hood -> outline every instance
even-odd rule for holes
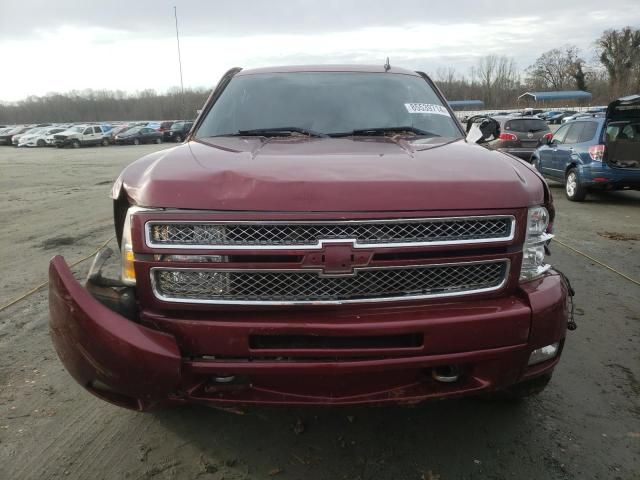
[[[123,188],[136,205],[150,207],[242,211],[401,211],[495,209],[526,207],[544,202],[543,180],[528,166],[511,156],[460,140],[442,144],[442,139],[424,139],[413,142],[385,137],[325,138],[290,137],[286,138],[238,137],[222,137],[199,141],[195,141],[146,156],[127,167],[116,182],[112,193],[115,199]]]
[[[610,103],[607,108],[606,115],[607,122],[608,121],[627,120],[640,118],[640,96],[638,94],[620,98]]]

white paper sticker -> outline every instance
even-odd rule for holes
[[[446,108],[440,105],[433,104],[417,103],[405,103],[404,105],[409,113],[414,113],[433,114],[449,116],[450,118],[450,115]]]

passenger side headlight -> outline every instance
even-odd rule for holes
[[[136,207],[132,207],[127,210],[124,222],[121,243],[121,259],[122,263],[121,274],[121,279],[124,284],[134,286],[136,283],[134,264],[135,257],[132,244],[131,219],[132,216],[135,211],[140,210]]]
[[[538,278],[550,268],[550,265],[545,264],[545,246],[554,236],[546,232],[549,224],[549,213],[545,207],[541,206],[528,208],[527,227],[525,240],[523,248],[523,256],[520,277],[520,282],[529,281]]]

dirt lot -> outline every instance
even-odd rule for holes
[[[467,400],[429,403],[413,408],[253,409],[242,416],[197,406],[148,414],[129,412],[96,399],[79,387],[63,369],[49,341],[46,288],[0,313],[0,479],[165,479],[169,478],[240,479],[471,479],[640,479],[640,287],[573,251],[555,243],[551,261],[572,279],[576,292],[578,330],[569,333],[563,359],[549,388],[541,396],[516,405]],[[87,255],[112,235],[109,187],[123,166],[145,153],[162,147],[115,147],[72,150],[19,150],[0,146],[0,269],[0,307],[46,280],[48,259],[61,252],[70,263]],[[637,280],[640,276],[640,193],[633,192],[593,195],[583,205],[566,202],[561,185],[553,185],[558,212],[556,230],[560,240]],[[75,270],[84,275],[90,262],[83,262]]]

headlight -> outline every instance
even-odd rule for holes
[[[529,208],[527,220],[527,227],[525,241],[523,248],[523,256],[520,277],[521,282],[536,279],[544,273],[551,267],[545,263],[545,245],[553,236],[547,232],[549,221],[549,213],[545,207],[540,206]]]
[[[133,249],[131,219],[134,214],[143,211],[149,211],[150,209],[134,206],[132,206],[127,210],[124,222],[121,243],[121,279],[124,284],[134,286],[136,283],[136,279],[134,265],[135,255]]]

